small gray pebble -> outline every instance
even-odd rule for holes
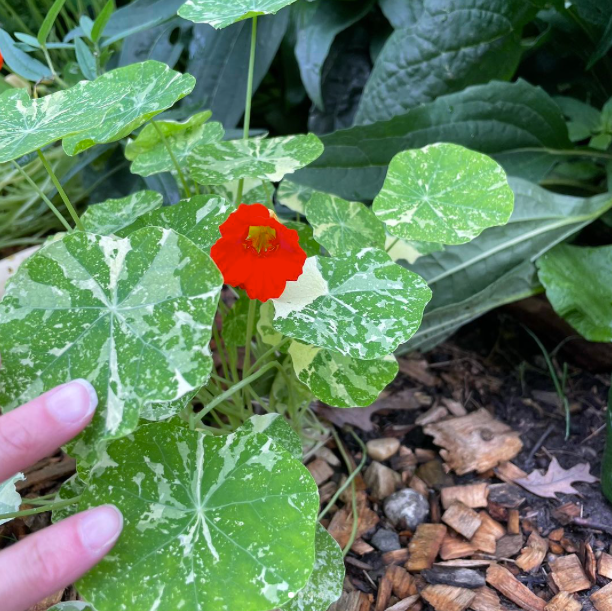
[[[383,510],[386,516],[393,525],[397,528],[415,531],[418,525],[426,521],[429,515],[429,504],[425,498],[417,492],[411,489],[403,489],[390,495],[384,502]]]
[[[370,540],[370,544],[382,552],[387,552],[401,549],[401,546],[398,534],[390,530],[384,529],[379,529]]]

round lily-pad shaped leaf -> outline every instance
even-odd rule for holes
[[[225,141],[196,147],[189,159],[191,176],[197,182],[204,185],[219,185],[243,178],[250,178],[278,182],[286,175],[306,166],[319,157],[323,151],[323,145],[317,136],[309,134],[273,138]]]
[[[292,181],[288,179],[284,179],[279,185],[277,190],[276,197],[278,203],[301,215],[305,215],[305,205],[316,191],[308,187]]]
[[[291,427],[283,416],[279,414],[273,413],[269,414],[252,416],[241,428],[241,430],[265,434],[291,454],[296,460],[302,460],[303,455],[302,444],[299,436]]]
[[[117,600],[131,611],[173,611],[179,609],[194,611],[265,611],[283,605],[305,586],[313,569],[315,546],[315,530],[319,500],[317,486],[305,467],[265,434],[243,431],[227,436],[212,436],[167,424],[143,425],[135,434],[110,445],[104,467],[93,469],[90,483],[82,498],[80,509],[111,502],[123,512],[125,524],[122,535],[110,556],[104,560],[78,583],[79,592],[100,611],[117,611]]]
[[[305,207],[305,214],[314,231],[314,238],[321,245],[333,256],[339,256],[357,252],[366,247],[372,247],[384,249],[386,234],[384,225],[376,217],[372,211],[361,202],[353,202],[328,194],[318,192],[313,194]]]
[[[3,482],[0,482],[0,515],[17,512],[21,504],[21,497],[16,488],[16,483],[19,481],[23,481],[27,478],[21,473],[19,473]],[[7,523],[11,519],[0,519],[0,525]]]
[[[299,380],[307,386],[318,399],[333,407],[364,407],[373,403],[388,384],[392,382],[398,372],[398,362],[392,354],[381,359],[369,360],[356,359],[336,352],[294,341],[288,349],[292,358],[294,370]]]
[[[299,592],[297,596],[282,607],[283,611],[327,611],[332,603],[338,600],[342,594],[345,574],[344,557],[341,549],[338,544],[321,524],[317,524],[315,543],[316,551],[315,567],[307,585]]]
[[[388,231],[393,235],[404,239],[447,244],[463,244],[473,239],[488,227],[506,224],[513,210],[514,197],[503,169],[490,157],[454,144],[441,143],[427,146],[421,149],[403,151],[392,159],[382,190],[374,201],[373,210],[377,217],[386,224]]]
[[[425,306],[431,298],[431,292],[422,278],[394,263],[383,250],[365,249],[360,252],[346,257],[330,258],[315,256],[307,259],[301,276],[294,282],[289,282],[280,298],[272,300],[275,308],[274,328],[283,334],[306,343],[359,359],[371,360],[386,356],[411,337],[419,327]]]
[[[116,199],[110,199],[98,204],[91,205],[80,218],[86,231],[103,235],[115,234],[133,223],[137,218],[162,206],[163,202],[163,196],[155,191],[146,190],[137,192],[125,197]]]
[[[161,422],[180,415],[188,406],[197,394],[197,391],[191,391],[186,395],[176,400],[168,402],[148,402],[141,410],[140,415],[142,419],[152,422]]]
[[[208,23],[217,29],[221,29],[248,18],[277,13],[281,9],[291,4],[297,0],[188,0],[178,11],[179,16],[196,23]]]
[[[213,260],[190,240],[169,229],[150,227],[136,232],[124,239],[76,231],[46,245],[20,266],[0,304],[0,352],[3,366],[0,370],[0,405],[10,410],[54,387],[75,378],[89,379],[97,391],[99,403],[93,422],[75,444],[73,452],[90,460],[100,441],[123,436],[137,428],[141,407],[152,401],[173,401],[202,386],[209,379],[212,363],[209,347],[212,326],[223,281]]]
[[[86,129],[77,134],[64,138],[63,145],[65,152],[69,155],[75,155],[97,144],[111,142],[124,138],[156,115],[169,108],[192,91],[195,85],[195,78],[188,74],[182,74],[171,69],[164,63],[152,60],[148,60],[110,71],[88,84],[83,93],[89,99],[99,99],[105,104],[112,99],[112,104],[105,116],[102,124],[92,129]]]

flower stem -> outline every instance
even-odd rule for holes
[[[245,342],[245,348],[243,368],[243,377],[247,377],[251,369],[251,346],[254,332],[256,309],[257,304],[256,300],[252,299],[249,302],[249,306],[247,318],[247,322]]]
[[[49,163],[40,149],[38,149],[37,152],[40,159],[51,179],[68,210],[78,230],[85,231],[84,227],[80,219],[62,186]]]
[[[184,174],[162,130],[159,126],[155,121],[151,121],[156,131],[168,153],[177,172],[185,193],[185,196],[189,198],[192,194],[191,190]]]
[[[71,499],[62,500],[56,503],[44,505],[36,508],[27,510],[14,512],[0,515],[0,520],[9,520],[21,517],[24,517],[57,510],[78,503],[81,497],[80,495]]]
[[[247,85],[245,110],[244,121],[243,139],[248,140],[250,128],[251,113],[253,86],[256,48],[257,32],[257,16],[252,17],[252,27],[250,51]],[[237,196],[237,202],[238,206],[241,202],[244,186],[244,177],[239,180]]]

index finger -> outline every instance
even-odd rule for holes
[[[58,387],[0,418],[0,482],[5,480],[52,453],[83,430],[91,420],[97,406],[97,395],[90,383],[85,380],[78,379]]]

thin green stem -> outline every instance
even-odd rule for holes
[[[273,355],[278,351],[280,351],[281,347],[285,344],[289,342],[291,338],[285,337],[275,346],[271,348],[261,355],[253,364],[251,368],[255,369],[261,365],[268,358]]]
[[[38,194],[62,224],[67,231],[71,232],[72,228],[60,212],[45,194],[16,161],[12,160],[12,163],[15,167]]]
[[[60,182],[53,171],[53,170],[40,148],[37,152],[40,159],[49,175],[59,194],[67,208],[78,230],[85,231],[85,229],[77,213],[64,190]]]
[[[68,87],[67,83],[59,76],[55,69],[48,51],[47,46],[43,44],[41,48],[47,64],[55,81],[64,89],[67,89]]]
[[[254,331],[256,310],[257,304],[256,300],[251,299],[249,302],[249,306],[247,318],[247,322],[245,342],[245,348],[243,368],[243,377],[248,376],[251,369],[251,348]]]
[[[152,124],[170,157],[175,168],[177,172],[185,193],[185,196],[189,198],[192,194],[191,190],[184,174],[163,132],[159,126],[156,121],[151,121]]]
[[[385,250],[388,254],[398,242],[399,242],[400,238],[397,238],[391,242],[385,249]]]
[[[224,376],[229,379],[231,377],[223,344],[216,323],[213,323],[212,332],[213,330],[213,336],[218,355],[219,355]]]
[[[78,496],[71,499],[67,499],[53,504],[43,505],[43,506],[28,510],[14,512],[0,515],[0,521],[5,520],[9,520],[21,517],[24,517],[57,510],[78,503],[81,497]]]

